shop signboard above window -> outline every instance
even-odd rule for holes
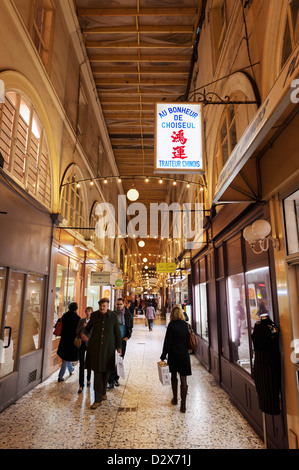
[[[159,273],[173,273],[175,272],[177,268],[176,263],[157,263],[156,266],[156,272]]]
[[[298,190],[292,194],[284,200],[285,227],[286,233],[287,245],[287,249],[288,255],[293,255],[297,253],[299,254],[299,190]]]
[[[155,140],[155,170],[161,172],[187,174],[204,170],[203,165],[202,113],[202,105],[190,103],[156,103]]]
[[[110,285],[110,272],[92,272],[91,275],[91,280],[90,285],[93,286],[105,286]]]

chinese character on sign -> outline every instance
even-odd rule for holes
[[[178,142],[181,144],[183,146],[173,147],[173,157],[171,158],[176,158],[183,159],[188,158],[185,154],[185,145],[183,145],[187,142],[187,138],[185,138],[183,129],[178,132],[173,132],[172,137],[171,135],[172,141],[173,143]]]
[[[177,147],[173,147],[173,152],[172,152],[174,156],[171,158],[176,158],[183,159],[188,158],[185,154],[185,146],[179,146]]]
[[[178,132],[173,132],[172,136],[171,136],[173,143],[178,142],[182,143],[180,144],[185,144],[187,142],[187,138],[184,137],[184,132],[185,131],[181,130]]]

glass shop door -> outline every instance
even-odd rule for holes
[[[23,305],[25,282],[25,274],[14,271],[10,271],[6,268],[0,266],[0,318],[1,324],[0,347],[0,410],[6,404],[13,400],[17,393],[18,371],[18,354],[20,326],[21,316]]]
[[[25,393],[39,381],[41,376],[43,350],[41,329],[43,314],[45,280],[43,276],[18,271],[0,266],[0,411]]]

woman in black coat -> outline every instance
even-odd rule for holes
[[[170,322],[168,326],[164,342],[161,358],[163,362],[168,354],[168,364],[171,375],[171,380],[173,395],[172,404],[177,405],[177,394],[178,384],[177,373],[180,373],[181,389],[181,412],[185,413],[186,409],[186,399],[188,387],[187,384],[187,376],[192,375],[191,368],[190,357],[187,344],[188,336],[188,324],[186,323],[183,311],[178,304],[172,309],[170,317]]]
[[[72,362],[78,361],[78,348],[74,344],[74,340],[76,336],[77,327],[81,317],[76,313],[78,309],[78,304],[75,302],[71,302],[69,305],[68,311],[63,315],[62,319],[62,330],[61,337],[57,352],[58,356],[62,359],[62,363],[58,378],[58,382],[64,381],[63,377],[67,367],[71,375],[73,372]]]

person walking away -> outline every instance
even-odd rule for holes
[[[58,356],[62,359],[62,364],[59,373],[58,378],[58,382],[64,381],[64,375],[67,368],[71,376],[74,370],[72,364],[72,362],[78,361],[78,348],[74,344],[74,340],[76,336],[76,332],[78,324],[80,320],[80,316],[77,314],[78,306],[77,302],[72,302],[69,304],[68,311],[62,316],[62,330],[61,337],[58,348],[57,352]]]
[[[156,316],[156,312],[151,302],[150,301],[148,305],[146,308],[146,312],[145,314],[148,321],[149,332],[150,331],[152,331],[153,327],[153,323],[154,319]]]
[[[104,298],[99,301],[99,310],[92,313],[89,321],[81,334],[82,340],[88,342],[88,345],[86,357],[85,368],[90,369],[94,371],[94,384],[95,400],[90,409],[96,409],[102,404],[102,400],[108,399],[106,394],[109,372],[115,368],[115,349],[121,356],[122,350],[122,343],[121,334],[117,314],[109,309],[109,299]]]
[[[171,382],[173,394],[172,404],[176,405],[178,402],[178,383],[177,372],[180,376],[180,384],[181,404],[180,411],[185,414],[186,410],[186,400],[188,387],[187,384],[187,376],[192,375],[191,368],[190,358],[188,350],[188,325],[185,320],[184,313],[180,306],[178,305],[172,308],[170,316],[170,321],[168,325],[164,341],[161,359],[163,362],[168,356],[168,364],[171,375]]]
[[[123,298],[117,298],[117,304],[116,315],[117,313],[122,339],[122,352],[121,357],[124,358],[126,350],[127,342],[130,338],[132,334],[133,322],[131,314],[129,310],[125,306]],[[117,373],[117,368],[115,367],[114,371],[110,371],[107,388],[108,390],[114,388],[114,385],[119,387],[119,377]]]
[[[78,393],[82,393],[84,386],[84,380],[85,360],[87,348],[87,343],[84,341],[82,341],[82,345],[79,349],[79,386]],[[91,313],[93,312],[93,308],[91,307],[86,307],[85,312],[85,318],[81,318],[78,325],[76,332],[76,335],[80,337],[83,330],[87,325],[90,319]],[[87,386],[91,385],[90,384],[91,374],[91,369],[87,369]]]

